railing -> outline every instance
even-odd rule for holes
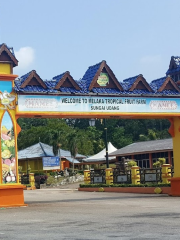
[[[149,183],[159,183],[163,182],[163,177],[162,179],[163,174],[162,172],[162,168],[154,168],[152,169],[148,168],[137,169],[137,174],[138,174],[140,178],[138,182],[142,184]],[[116,184],[120,183],[120,184],[124,183],[125,184],[130,184],[132,183],[131,174],[131,170],[121,170],[118,168],[114,168],[113,171],[113,183]],[[106,183],[106,173],[105,169],[99,169],[95,170],[90,170],[90,180],[91,184],[100,183]],[[169,178],[173,177],[174,171],[173,167],[169,167],[168,170],[168,172]]]
[[[144,184],[146,183],[153,182],[151,183],[155,182],[154,183],[162,182],[162,169],[160,168],[156,168],[152,169],[148,168],[145,169],[144,167],[143,169],[139,169],[140,177],[140,183]]]
[[[131,170],[126,171],[124,170],[120,170],[119,168],[115,168],[114,170],[113,168],[113,183],[125,183],[130,184],[131,182]]]
[[[174,167],[170,167],[169,170],[170,175],[171,173],[171,177],[175,176],[174,175]]]
[[[90,173],[90,179],[92,184],[97,183],[106,183],[105,176],[106,178],[105,173],[105,169],[98,169],[96,170],[91,170]]]

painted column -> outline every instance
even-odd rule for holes
[[[14,81],[18,76],[12,74],[13,67],[17,65],[17,60],[8,47],[4,44],[0,46],[0,109],[0,134],[1,138],[0,151],[1,156],[0,163],[0,207],[5,207],[24,206],[24,198],[23,189],[26,187],[20,184],[19,185],[18,168],[17,141],[17,136],[20,131],[20,128],[17,123],[16,114],[16,105],[17,97],[13,90],[14,85]]]
[[[10,75],[0,74],[0,97],[1,101],[0,108],[0,119],[1,139],[0,150],[1,154],[0,171],[0,184],[15,183],[19,182],[18,181],[18,171],[17,150],[17,127],[15,115],[15,108],[16,96],[15,94],[11,94],[13,86],[13,80],[18,76],[14,75]]]
[[[169,182],[171,178],[171,174],[170,170],[171,166],[170,164],[163,164],[162,167],[162,183],[166,183],[165,184],[169,183]]]
[[[180,146],[180,118],[177,117],[173,119],[174,121],[174,135],[172,139],[173,139],[173,149],[174,165],[174,177],[179,177],[180,179],[180,150],[179,152]]]
[[[174,196],[180,196],[180,150],[179,152],[180,146],[180,118],[178,117],[174,117],[171,121],[171,125],[170,132],[172,136],[173,142],[173,148],[174,166],[174,175],[172,179],[171,180],[171,195]]]
[[[140,184],[140,175],[139,171],[140,167],[136,166],[132,166],[134,167],[131,167],[131,176],[132,184],[135,185]]]
[[[113,184],[113,172],[112,168],[107,168],[106,170],[105,168],[106,176],[106,184],[108,185]]]
[[[86,184],[90,184],[91,182],[90,174],[90,170],[84,170],[84,183]]]

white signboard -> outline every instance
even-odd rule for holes
[[[145,182],[151,182],[152,180],[152,182],[157,180],[157,178],[156,174],[145,174]]]
[[[74,96],[50,96],[28,95],[18,95],[18,112],[79,112],[86,112],[94,113],[99,112],[116,113],[125,112],[134,113],[138,112],[145,113],[172,113],[170,112],[179,113],[180,111],[180,98],[160,98],[132,97],[110,97]]]
[[[103,181],[102,182],[102,177],[94,177],[94,183],[102,183]]]
[[[127,175],[119,175],[117,178],[117,182],[127,182]]]

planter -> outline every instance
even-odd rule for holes
[[[0,187],[0,207],[15,207],[26,206],[28,205],[24,203],[24,195],[23,190],[24,190],[26,186],[19,184],[1,184]]]
[[[111,192],[128,193],[133,193],[150,194],[155,194],[154,189],[155,191],[156,187],[103,187],[105,193],[106,192]],[[97,192],[102,191],[102,188],[96,188],[90,187],[88,188],[78,188],[79,192],[80,191]],[[161,191],[162,190],[161,194],[169,194],[170,196],[171,188],[172,187],[160,187]]]

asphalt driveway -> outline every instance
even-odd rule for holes
[[[180,238],[180,199],[162,195],[127,194],[121,193],[91,192],[80,192],[71,188],[67,189],[42,189],[30,191],[24,191],[25,201],[28,205],[27,207],[0,209],[0,239],[5,240],[36,240],[34,239],[42,240],[55,240],[59,239],[66,240],[85,240],[128,239],[136,240],[143,239],[163,239],[167,240]]]

